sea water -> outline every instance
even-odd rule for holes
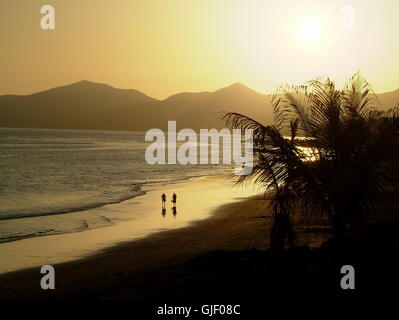
[[[70,130],[19,129],[0,128],[0,242],[6,242],[40,235],[78,231],[96,227],[100,227],[115,223],[109,217],[101,215],[93,215],[91,209],[137,197],[143,194],[143,186],[187,179],[191,177],[218,174],[229,170],[226,166],[214,165],[150,165],[145,162],[145,150],[149,144],[144,139],[145,132],[88,131]]]

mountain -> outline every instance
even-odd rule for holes
[[[120,117],[129,112],[132,106],[158,101],[136,90],[131,90],[117,89],[105,84],[94,83],[87,81],[82,81],[69,85],[55,88],[29,95],[8,95],[0,96],[0,126],[5,127],[53,128],[82,129],[98,129],[117,128],[118,115]]]
[[[176,120],[178,128],[188,127],[197,130],[202,128],[223,127],[223,123],[217,119],[220,111],[236,111],[262,118],[266,121],[270,121],[271,111],[268,96],[256,92],[241,84],[234,84],[228,87],[212,92],[186,93],[176,94],[162,101],[151,98],[136,90],[117,89],[105,84],[94,83],[87,81],[81,81],[76,83],[28,95],[8,95],[0,96],[0,127],[48,128],[53,129],[88,129],[111,130],[147,130],[151,128],[167,129],[167,120]]]
[[[223,128],[224,124],[220,119],[221,114],[226,111],[242,113],[255,118],[259,121],[268,124],[272,123],[272,113],[271,96],[256,92],[242,84],[236,83],[212,92],[186,92],[173,95],[163,100],[154,99],[136,90],[128,89],[117,89],[105,84],[96,83],[84,80],[76,83],[28,95],[6,95],[0,96],[0,127],[42,128],[59,129],[128,130],[144,131],[153,128],[167,129],[167,120],[176,120],[178,129],[189,128],[196,130],[203,128]],[[379,101],[386,107],[390,107],[399,102],[399,89],[378,95]]]
[[[172,96],[158,103],[157,113],[158,117],[154,121],[155,127],[165,128],[165,120],[176,120],[179,128],[187,127],[197,130],[203,128],[220,128],[224,127],[224,123],[220,120],[220,116],[225,112],[239,112],[254,117],[266,123],[270,123],[272,119],[272,109],[270,101],[270,96],[256,92],[241,84],[234,84],[230,86],[213,92],[185,93],[180,93]]]
[[[384,93],[377,94],[378,101],[379,101],[381,105],[385,108],[390,108],[395,106],[398,105],[399,101],[399,89],[396,89],[396,90]]]

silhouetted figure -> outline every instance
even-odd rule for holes
[[[162,208],[162,209],[161,213],[164,218],[166,214],[166,208]]]
[[[165,209],[166,200],[166,196],[164,193],[161,195],[162,203],[162,208]]]
[[[174,217],[177,215],[177,210],[175,206],[173,206],[172,209],[172,213]]]
[[[177,197],[178,196],[174,193],[172,197],[172,198],[171,202],[173,203],[173,207],[176,207]]]

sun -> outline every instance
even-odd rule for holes
[[[320,39],[321,29],[321,24],[319,20],[315,19],[306,19],[308,20],[303,20],[299,22],[299,36],[301,40],[308,42],[314,42],[319,40]]]

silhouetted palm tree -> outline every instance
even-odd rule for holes
[[[284,248],[286,238],[292,241],[291,215],[298,214],[298,221],[305,224],[313,224],[325,218],[333,228],[335,237],[339,238],[349,233],[370,214],[375,214],[375,200],[378,195],[395,187],[387,171],[386,156],[399,129],[399,111],[398,107],[385,111],[378,111],[375,96],[371,93],[368,83],[356,73],[348,82],[344,89],[338,90],[330,79],[320,79],[308,82],[300,86],[291,86],[282,88],[275,93],[273,100],[275,125],[266,126],[244,115],[236,113],[227,113],[222,117],[234,128],[254,130],[254,167],[251,174],[239,177],[239,183],[250,181],[263,185],[265,192],[272,192],[271,206],[274,218],[274,223],[271,235],[271,246],[275,248]]]

